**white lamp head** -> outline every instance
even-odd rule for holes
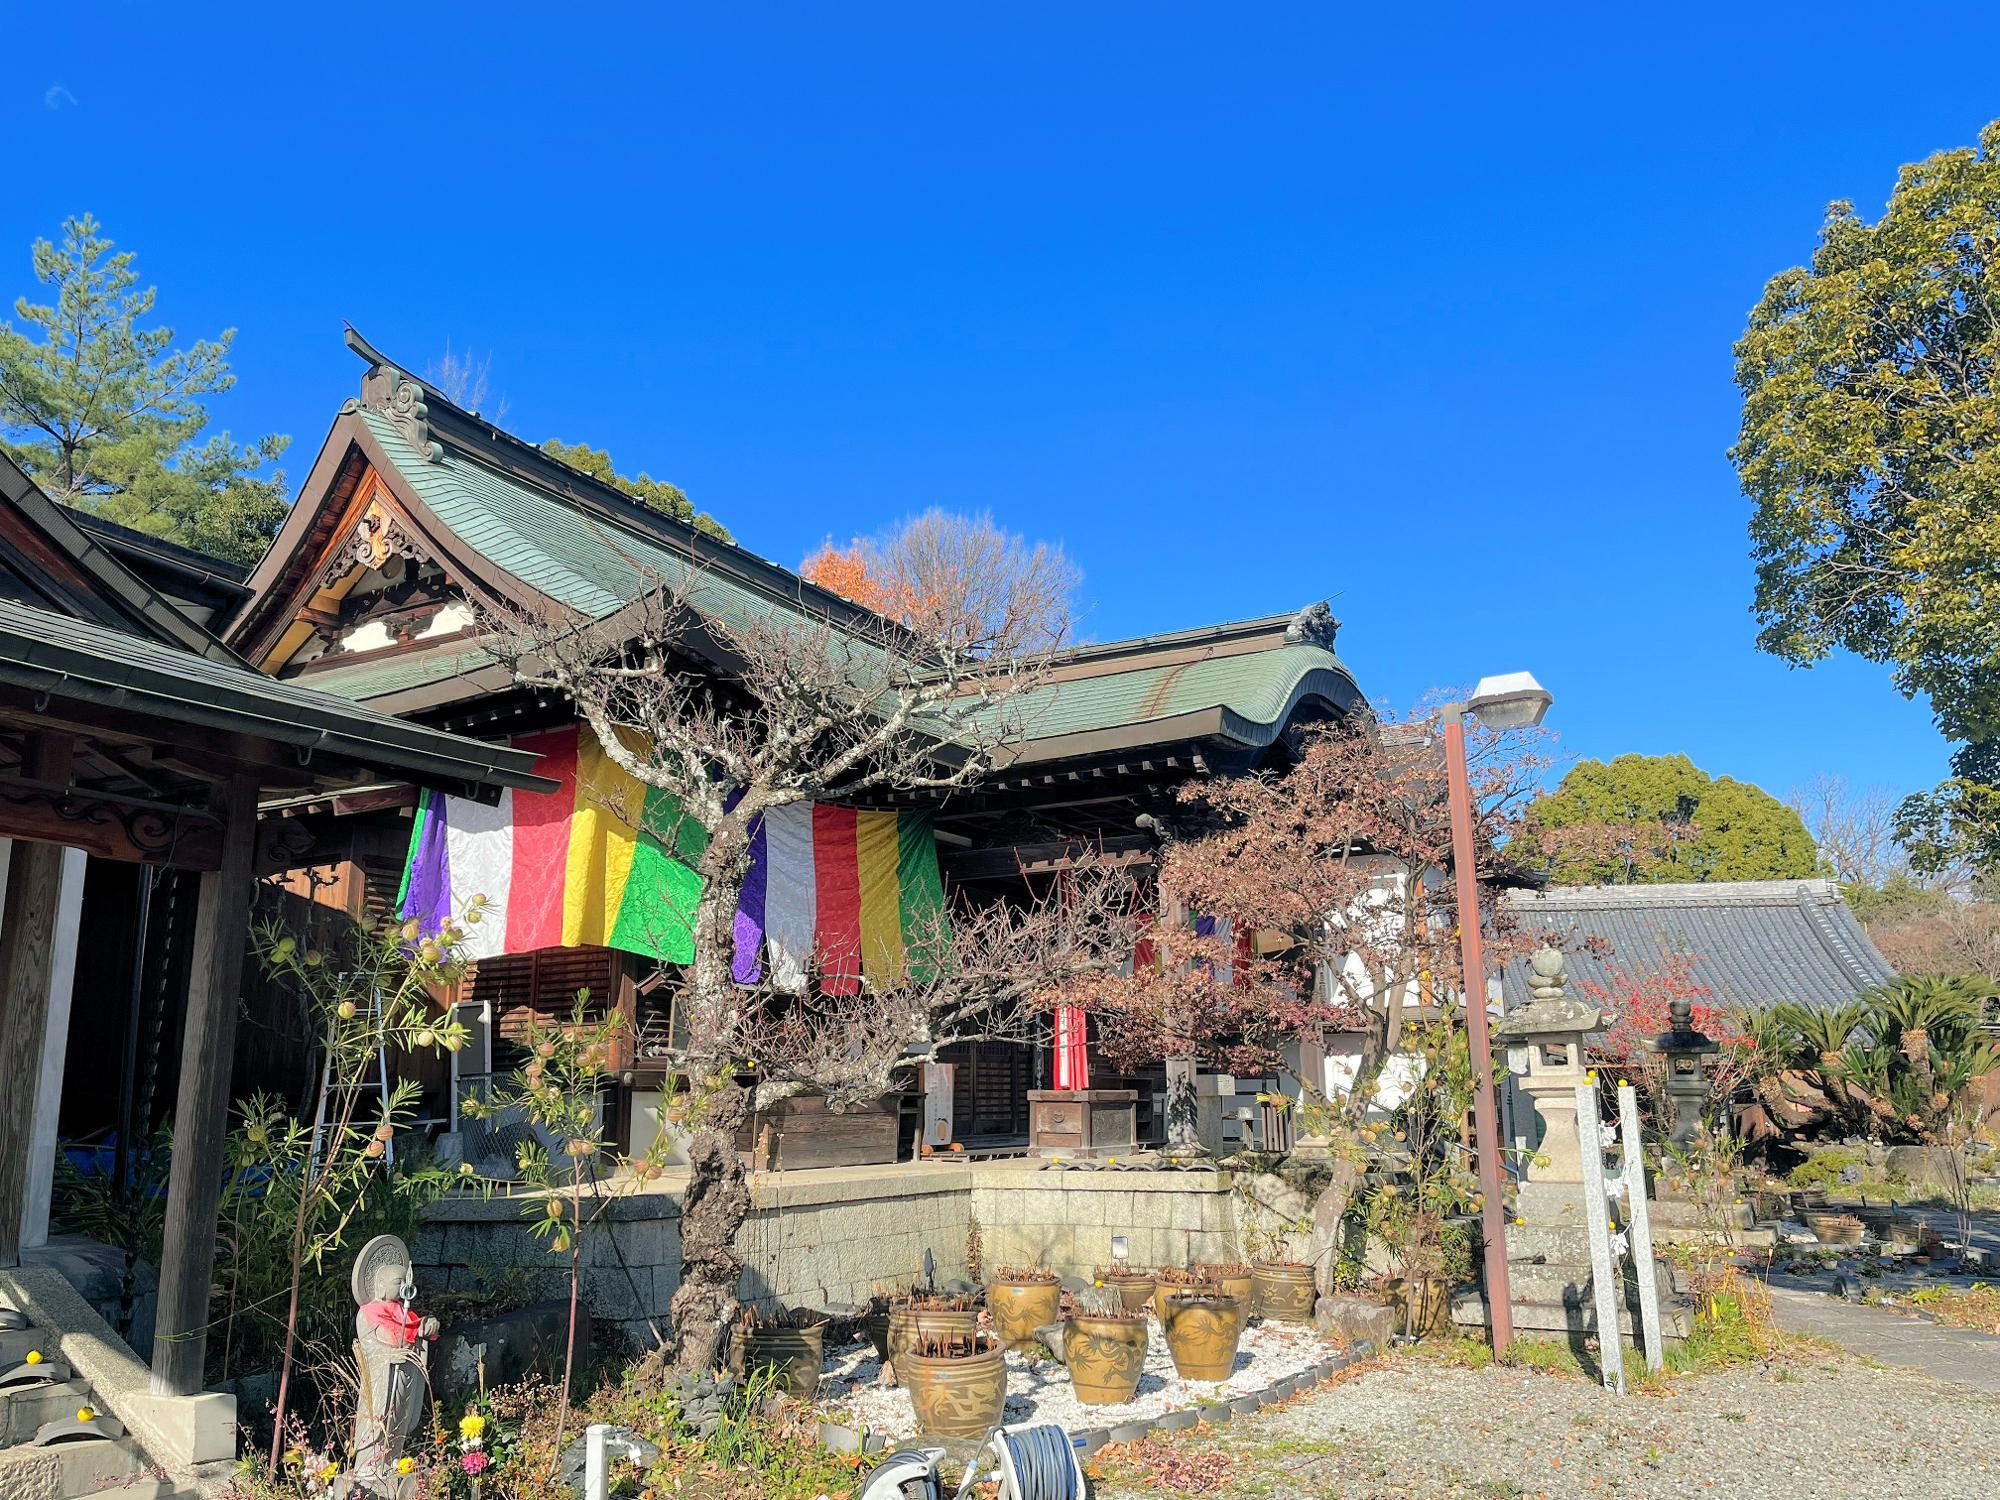
[[[1467,705],[1468,709],[1494,730],[1509,730],[1531,727],[1540,723],[1552,701],[1552,696],[1528,671],[1482,677]]]

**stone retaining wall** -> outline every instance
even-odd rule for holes
[[[746,1264],[738,1296],[759,1309],[863,1302],[875,1287],[906,1285],[918,1278],[926,1250],[941,1281],[966,1277],[970,1230],[977,1224],[983,1268],[1041,1263],[1060,1273],[1082,1273],[1111,1260],[1112,1236],[1125,1235],[1130,1262],[1143,1267],[1202,1259],[1242,1259],[1232,1174],[1222,1171],[1047,1171],[1025,1162],[905,1165],[762,1174],[753,1181],[753,1211],[739,1238]],[[680,1186],[671,1175],[644,1191],[614,1198],[585,1238],[582,1296],[593,1315],[639,1343],[650,1344],[680,1279]],[[412,1249],[424,1287],[472,1292],[504,1276],[535,1296],[566,1296],[568,1264],[528,1229],[530,1198],[453,1197],[433,1205]]]
[[[1146,1268],[1184,1263],[1190,1258],[1233,1261],[1240,1255],[1231,1189],[1232,1173],[1216,1171],[1049,1172],[1009,1162],[972,1168],[971,1210],[980,1225],[985,1267],[1043,1265],[1060,1273],[1088,1274],[1093,1267],[1111,1263],[1113,1236],[1125,1236],[1130,1264]]]

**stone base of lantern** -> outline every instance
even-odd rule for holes
[[[1584,1221],[1581,1188],[1529,1184],[1521,1190],[1520,1215],[1526,1222],[1509,1226],[1506,1232],[1513,1327],[1517,1337],[1551,1338],[1577,1342],[1597,1334],[1598,1325],[1588,1229]],[[1662,1302],[1662,1331],[1670,1344],[1686,1338],[1694,1315],[1691,1301],[1680,1294],[1672,1266],[1656,1259]],[[1455,1326],[1483,1332],[1491,1325],[1484,1287],[1466,1286],[1455,1292],[1450,1311]],[[1628,1277],[1620,1303],[1620,1329],[1629,1345],[1637,1336],[1641,1318],[1637,1285]]]

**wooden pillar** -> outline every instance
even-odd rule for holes
[[[0,1090],[0,1267],[17,1267],[34,1140],[33,1115],[45,1044],[64,851],[59,845],[17,841],[6,874],[4,918],[0,918],[0,1078],[9,1081]],[[22,772],[32,779],[56,785],[68,784],[74,745],[68,736],[39,733],[26,737]]]
[[[202,1389],[206,1329],[215,1257],[216,1218],[224,1167],[233,1054],[253,896],[257,784],[241,777],[220,790],[218,813],[224,824],[221,866],[201,876],[192,942],[191,966],[164,1231],[152,1367],[154,1394],[191,1395]]]

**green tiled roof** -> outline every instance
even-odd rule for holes
[[[1318,695],[1340,703],[1358,695],[1350,674],[1335,654],[1319,646],[1301,643],[1180,663],[1154,665],[1054,683],[1033,691],[1014,707],[1029,738],[1039,740],[1135,725],[1211,710],[1222,710],[1222,729],[1245,745],[1269,744],[1301,698]]]
[[[659,582],[678,592],[695,579],[691,604],[734,628],[801,608],[806,584],[795,599],[708,568],[699,575],[686,550],[446,448],[436,462],[418,453],[385,414],[364,407],[359,416],[419,499],[464,543],[524,584],[595,619],[608,617]],[[1341,704],[1359,697],[1350,673],[1330,650],[1300,642],[1167,664],[1147,664],[1138,656],[1122,671],[1114,647],[1091,647],[1076,659],[1095,663],[1095,675],[1052,684],[1007,707],[1034,740],[1121,729],[1206,711],[1219,716],[1211,731],[1257,747],[1271,742],[1299,701],[1317,694]],[[491,660],[475,649],[458,658],[420,654],[316,674],[313,681],[355,698],[374,698],[474,670]],[[857,639],[854,649],[874,655],[880,647]],[[1187,631],[1176,643],[1205,634]]]
[[[498,663],[483,647],[468,644],[456,650],[442,649],[431,652],[411,652],[314,671],[290,680],[310,685],[314,689],[356,701],[363,701],[454,678]]]
[[[594,619],[605,618],[642,595],[657,582],[679,593],[697,572],[687,550],[598,516],[448,449],[438,462],[419,457],[388,417],[365,407],[359,414],[412,490],[451,531],[485,558],[539,592]],[[704,612],[736,627],[797,606],[710,569],[700,575],[690,601]]]

